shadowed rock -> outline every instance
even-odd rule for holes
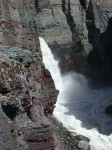
[[[106,111],[106,114],[111,115],[112,115],[112,105],[111,105],[107,107],[105,111]]]

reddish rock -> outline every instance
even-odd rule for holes
[[[29,150],[31,149],[36,150],[41,150],[39,149],[44,150],[48,150],[46,149],[50,150],[54,150],[55,148],[53,135],[52,131],[48,130],[50,131],[48,131],[44,133],[45,132],[41,133],[35,133],[37,134],[30,135],[27,137],[26,138],[26,139],[28,143]]]
[[[70,140],[68,144],[64,144],[64,140],[68,142],[69,136],[66,131],[61,124],[58,125],[48,119],[51,117],[56,103],[58,92],[55,88],[54,83],[48,70],[44,68],[44,65],[42,65],[42,55],[40,50],[40,46],[38,36],[38,28],[37,24],[36,19],[35,1],[25,0],[26,1],[20,0],[17,1],[13,0],[0,0],[0,47],[0,84],[0,103],[3,109],[5,107],[5,112],[8,120],[10,120],[10,130],[7,125],[6,132],[3,127],[5,138],[0,135],[1,142],[5,140],[4,148],[6,145],[8,149],[12,150],[27,150],[25,149],[34,150],[54,150],[57,144],[55,139],[59,136],[60,150],[68,150],[71,142],[76,144],[76,138],[74,141]],[[4,121],[0,121],[1,126],[5,127],[7,123]],[[13,143],[12,143],[10,134],[12,134]],[[6,142],[7,136],[10,140]],[[2,114],[0,120],[4,120],[2,118]],[[8,131],[11,130],[11,132]]]
[[[44,74],[46,78],[51,78],[51,76],[50,72],[46,69],[42,70],[44,71]]]

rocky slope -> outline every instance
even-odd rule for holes
[[[111,73],[112,75],[111,68],[112,64],[111,59],[111,45],[112,39],[111,34],[112,18],[111,20],[112,14],[112,0],[56,0],[58,1],[52,0],[46,0],[46,4],[44,0],[36,0],[35,4],[37,11],[37,23],[39,27],[39,35],[45,38],[52,50],[55,56],[55,58],[59,60],[62,73],[72,70],[83,73],[87,76],[91,77],[95,82],[93,83],[99,82],[110,83],[111,79]]]
[[[53,12],[48,1],[43,1],[17,0],[19,1],[11,0],[0,0],[0,107],[0,140],[2,141],[0,144],[0,150],[57,150],[55,149],[64,150],[77,150],[81,149],[88,150],[90,149],[88,142],[87,143],[88,139],[82,136],[74,137],[58,122],[53,118],[52,114],[54,107],[57,98],[58,92],[55,88],[54,83],[48,70],[46,70],[42,61],[42,56],[39,43],[38,34],[39,22],[41,25],[41,20],[39,21],[39,14],[42,6],[48,8],[44,10],[48,15],[49,11],[49,6],[54,18]],[[63,31],[68,34],[65,37],[69,35],[70,30],[69,28],[65,26],[65,30],[67,28],[69,29]],[[70,38],[65,45],[68,47]],[[74,39],[75,30],[72,36]],[[44,17],[42,20],[45,21]],[[49,31],[47,28],[46,32]]]

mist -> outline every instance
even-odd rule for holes
[[[103,89],[97,90],[90,89],[88,86],[87,79],[82,75],[74,72],[70,72],[64,75],[61,74],[60,69],[58,63],[54,58],[53,54],[52,54],[50,49],[44,39],[40,38],[40,43],[43,56],[43,61],[45,65],[45,67],[49,70],[54,81],[56,87],[59,91],[58,99],[57,100],[56,107],[54,110],[54,115],[68,130],[77,135],[81,134],[90,138],[90,142],[91,148],[93,150],[112,150],[112,117],[107,115],[105,112],[105,108],[110,104],[112,103],[112,88]]]

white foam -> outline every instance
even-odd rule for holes
[[[112,131],[112,117],[106,115],[104,111],[105,111],[105,107],[110,104],[112,104],[112,89],[94,90],[89,90],[87,84],[87,82],[84,76],[74,72],[70,72],[70,73],[63,76],[61,75],[60,70],[58,65],[58,61],[54,60],[54,58],[52,54],[50,49],[44,39],[40,38],[40,43],[43,56],[43,61],[45,64],[45,66],[50,72],[54,81],[56,88],[60,91],[57,102],[56,107],[54,111],[54,114],[58,120],[62,122],[65,127],[72,132],[73,132],[87,136],[91,140],[90,143],[92,150],[112,150],[112,135],[107,136],[106,133]],[[101,133],[99,133],[98,129],[99,129]]]

